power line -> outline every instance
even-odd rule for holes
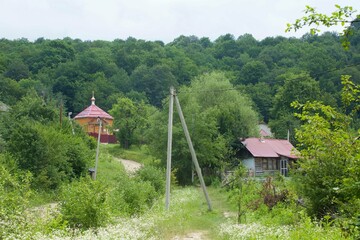
[[[155,107],[156,109],[150,113],[147,117],[149,118],[156,114],[156,113],[162,109]],[[164,103],[163,101],[163,105],[165,105],[169,102],[169,98],[165,98]]]

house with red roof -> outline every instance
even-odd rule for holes
[[[91,99],[91,105],[86,108],[81,112],[74,117],[74,119],[78,124],[82,126],[87,133],[91,136],[97,138],[99,133],[100,119],[102,124],[100,135],[100,142],[105,143],[115,143],[116,141],[115,135],[112,134],[111,129],[113,122],[114,118],[109,114],[97,106],[96,107],[94,95]]]
[[[242,161],[247,168],[250,175],[255,176],[273,175],[278,172],[286,177],[288,175],[289,167],[294,161],[299,158],[299,154],[294,147],[288,140],[278,139],[251,138],[250,138],[248,138],[241,142],[243,143],[246,152]]]

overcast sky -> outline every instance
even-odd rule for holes
[[[315,7],[322,12],[329,13],[333,11],[335,4],[352,6],[360,12],[360,0],[243,0],[0,0],[0,38],[14,39],[25,38],[33,41],[40,37],[48,39],[54,39],[67,37],[85,40],[104,40],[125,39],[131,36],[139,39],[152,40],[160,40],[166,43],[170,42],[180,35],[194,35],[200,37],[208,37],[213,40],[222,35],[229,33],[237,37],[246,33],[251,33],[258,41],[269,36],[301,36],[305,30],[299,33],[285,33],[286,23],[292,23],[296,19],[304,15],[305,4]]]

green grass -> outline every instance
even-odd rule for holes
[[[201,233],[205,239],[220,239],[218,235],[218,225],[226,221],[226,217],[224,216],[224,212],[232,212],[236,211],[228,204],[227,198],[227,194],[224,194],[223,189],[210,187],[207,189],[209,194],[213,210],[209,212],[208,206],[201,188],[189,187],[188,187],[175,190],[181,193],[187,191],[187,189],[195,189],[195,193],[192,194],[192,199],[179,204],[170,200],[170,211],[176,211],[176,215],[161,222],[157,223],[157,231],[159,232],[159,236],[164,239],[171,239],[176,236],[183,237],[193,233]]]
[[[217,226],[226,220],[223,212],[231,212],[235,213],[236,209],[231,206],[227,200],[227,195],[224,189],[212,187],[207,188],[212,205],[213,211],[208,211],[208,206],[201,188],[189,187],[186,188],[178,188],[173,190],[181,194],[182,191],[187,191],[187,188],[192,189],[196,194],[195,198],[191,201],[186,201],[180,204],[180,205],[175,202],[170,202],[170,211],[175,211],[176,213],[172,217],[156,223],[157,236],[163,239],[170,239],[175,236],[185,236],[190,233],[197,232],[201,232],[209,239],[218,239]],[[113,156],[120,158],[134,160],[144,164],[153,164],[154,158],[149,155],[146,145],[140,148],[136,146],[128,150],[124,150],[117,145],[102,145],[98,172],[98,179],[110,183],[114,181],[119,171],[123,171],[123,166],[111,157]],[[164,200],[160,199],[160,208],[157,212],[153,212],[155,215],[165,211],[162,205],[164,204]]]
[[[50,203],[55,202],[58,200],[58,191],[35,191],[29,200],[29,205],[32,207],[36,207]]]
[[[121,148],[118,144],[110,144],[106,145],[102,145],[101,147],[110,154],[115,157],[124,159],[133,160],[146,165],[149,164],[158,164],[159,160],[150,155],[148,147],[145,145],[140,146],[136,146],[134,145],[129,148],[131,149],[125,149]]]
[[[125,169],[123,165],[117,160],[112,157],[105,149],[101,148],[100,150],[99,159],[98,165],[97,180],[101,181],[109,185],[114,185],[118,184],[117,179],[117,177],[121,174],[125,174]]]

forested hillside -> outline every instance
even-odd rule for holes
[[[258,40],[248,33],[237,37],[227,33],[213,41],[205,37],[181,36],[166,44],[160,41],[145,41],[132,38],[109,41],[86,41],[68,38],[53,40],[40,38],[33,42],[23,39],[14,40],[0,39],[0,239],[181,239],[186,236],[209,239],[360,239],[360,233],[360,51],[360,14],[353,20],[347,20],[354,11],[349,7],[342,8],[336,4],[336,11],[328,18],[307,5],[306,15],[287,28],[295,30],[311,24],[330,26],[342,23],[346,35],[328,32],[318,35],[307,34],[300,38],[272,37]],[[243,138],[259,136],[259,122],[268,123],[277,138],[286,138],[289,132],[291,141],[297,149],[299,158],[291,162],[287,177],[272,162],[281,162],[282,154],[270,161],[274,171],[256,177],[242,163]],[[94,138],[89,137],[81,126],[71,119],[89,104],[94,90],[96,104],[115,118],[110,130],[116,134],[119,144],[97,145]],[[205,204],[199,199],[198,178],[194,173],[192,159],[177,112],[183,111],[205,182],[214,204],[214,211],[204,211]],[[165,163],[167,159],[169,106],[169,89],[173,85],[176,89],[174,116],[172,130],[172,163],[171,174],[172,202],[171,209],[164,209],[163,200],[165,189]],[[130,159],[138,161],[140,170],[128,172],[121,163]],[[89,176],[95,163],[95,179]]]
[[[0,39],[0,100],[11,107],[32,88],[46,101],[54,101],[57,106],[63,103],[67,112],[78,113],[88,105],[93,91],[95,90],[96,104],[108,112],[119,97],[126,97],[138,102],[142,100],[156,107],[162,107],[162,101],[168,94],[170,85],[177,87],[190,84],[195,77],[215,71],[222,71],[233,85],[252,99],[255,109],[259,112],[260,120],[270,124],[277,137],[284,138],[289,128],[291,132],[297,124],[290,103],[295,100],[304,102],[308,100],[318,100],[335,107],[340,107],[340,75],[345,74],[351,75],[353,82],[360,83],[360,28],[356,25],[356,33],[350,38],[351,46],[348,51],[343,49],[336,33],[326,32],[319,36],[307,34],[301,38],[269,37],[259,41],[249,34],[236,37],[230,34],[223,35],[212,41],[205,37],[201,38],[194,36],[181,36],[166,44],[160,41],[147,41],[130,38],[124,40],[118,39],[111,42],[105,41],[86,41],[68,38],[53,40],[40,38],[33,42],[24,39],[12,40]]]

